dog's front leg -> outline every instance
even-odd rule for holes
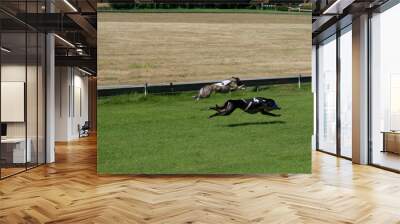
[[[262,114],[265,115],[277,117],[282,116],[279,114],[275,114],[265,111],[261,111]]]

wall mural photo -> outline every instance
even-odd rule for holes
[[[289,6],[280,6],[261,4],[254,5],[236,1],[236,5],[193,5],[155,4],[151,8],[148,4],[98,3],[98,90],[98,173],[103,174],[246,174],[281,173],[311,173],[311,142],[313,111],[313,102],[310,79],[311,73],[311,14],[308,9],[312,5],[293,3],[297,11],[289,11]]]

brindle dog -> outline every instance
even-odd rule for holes
[[[203,98],[208,98],[213,92],[218,93],[226,93],[240,89],[244,89],[245,88],[243,82],[237,77],[232,77],[231,79],[216,83],[208,85],[205,86],[200,89],[198,95],[192,97],[198,100],[199,100]]]
[[[264,115],[275,116],[281,116],[278,114],[274,114],[269,111],[276,110],[280,110],[281,108],[277,105],[275,101],[271,99],[267,99],[262,97],[254,97],[256,98],[248,99],[230,100],[226,101],[224,105],[220,106],[216,105],[215,107],[210,107],[209,109],[217,111],[216,113],[208,117],[211,118],[217,116],[227,116],[234,112],[237,108],[239,108],[245,112],[251,114],[253,114],[260,113]]]

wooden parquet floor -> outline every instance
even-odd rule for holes
[[[318,152],[313,152],[313,175],[287,175],[209,176],[96,176],[96,140],[92,137],[81,141],[57,145],[57,163],[40,167],[7,179],[0,181],[0,223],[161,223],[374,223],[400,223],[400,175],[372,167],[353,165],[348,161]]]

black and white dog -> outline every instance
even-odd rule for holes
[[[242,110],[247,113],[252,114],[260,113],[264,115],[275,116],[281,116],[278,114],[274,114],[269,111],[276,110],[280,110],[281,108],[277,105],[275,101],[271,99],[267,99],[262,97],[254,97],[256,98],[248,99],[230,100],[226,101],[224,105],[220,106],[216,105],[215,107],[210,107],[209,109],[217,111],[216,113],[208,117],[211,118],[217,116],[225,116],[229,115],[233,112],[238,108]]]

